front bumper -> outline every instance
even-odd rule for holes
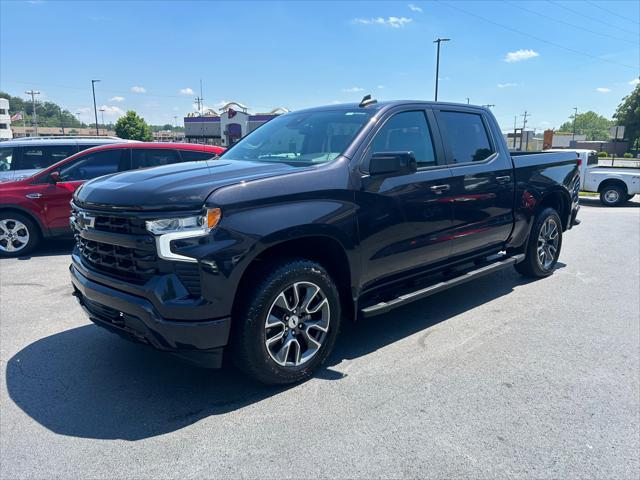
[[[134,341],[147,344],[159,350],[170,352],[205,367],[216,368],[221,365],[223,348],[228,342],[231,321],[229,317],[212,320],[206,319],[196,321],[174,320],[161,317],[157,310],[149,300],[94,281],[84,274],[74,258],[74,262],[70,267],[71,279],[74,289],[74,294],[93,322],[112,332]],[[191,308],[188,303],[183,308]]]

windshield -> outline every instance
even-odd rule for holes
[[[344,110],[323,111],[325,110],[287,114],[277,117],[248,135],[222,156],[226,160],[242,160],[285,163],[296,166],[303,166],[328,162],[339,156],[349,145],[360,130],[372,116],[374,112],[359,110],[354,111]]]

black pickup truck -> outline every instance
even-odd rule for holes
[[[336,105],[284,114],[261,126],[215,160],[177,164],[110,175],[86,183],[74,195],[71,222],[77,240],[70,268],[75,295],[93,322],[123,336],[209,367],[220,367],[224,349],[242,371],[265,383],[288,383],[308,378],[329,356],[343,320],[376,315],[512,265],[525,276],[544,277],[552,273],[560,252],[563,233],[578,223],[579,160],[574,152],[511,155],[491,111],[476,106],[412,101],[377,102],[366,97],[360,104]]]

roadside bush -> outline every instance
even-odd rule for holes
[[[624,153],[623,158],[633,158],[633,155],[631,153],[627,152],[628,153]]]
[[[601,152],[603,151],[600,152],[599,151],[597,156],[600,158],[605,158],[609,155],[605,152]]]

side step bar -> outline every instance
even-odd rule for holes
[[[525,254],[518,254],[492,263],[464,273],[451,279],[444,281],[435,284],[410,293],[404,294],[394,299],[388,301],[380,302],[376,304],[362,309],[361,312],[364,317],[368,317],[388,312],[392,309],[424,298],[447,289],[467,282],[497,271],[520,262],[524,260]]]

